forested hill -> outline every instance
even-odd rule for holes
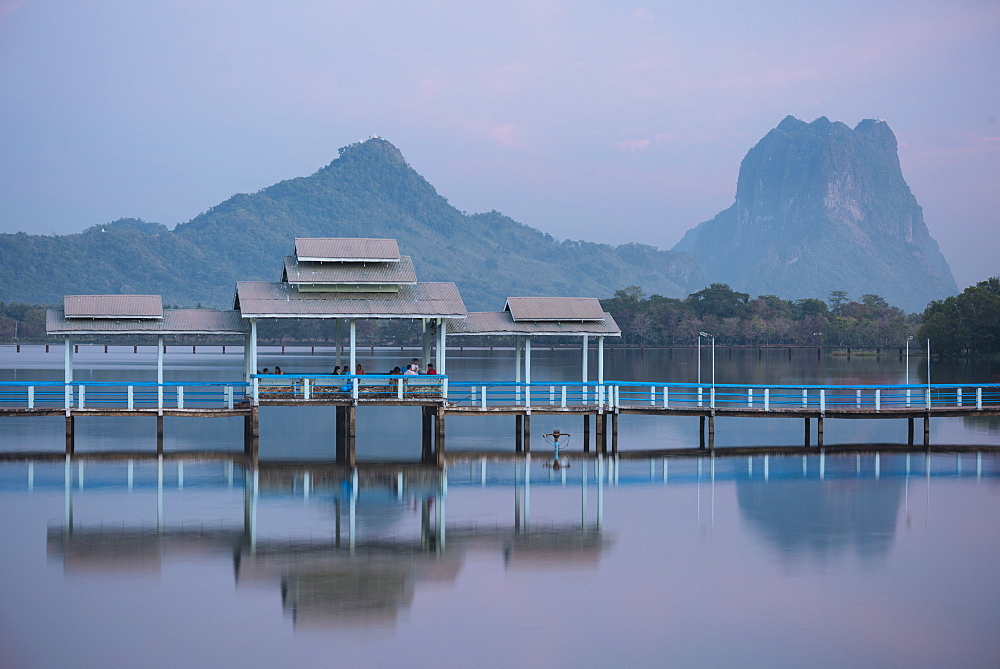
[[[67,236],[0,235],[0,301],[58,303],[65,294],[116,293],[161,293],[167,303],[229,307],[237,279],[278,280],[283,256],[289,254],[295,237],[367,237],[399,239],[400,251],[413,257],[420,281],[456,281],[470,310],[500,309],[508,295],[610,296],[623,285],[642,284],[647,290],[667,296],[682,296],[705,285],[704,276],[692,256],[633,243],[616,247],[579,241],[560,241],[494,211],[470,216],[458,211],[407,163],[398,149],[387,141],[375,138],[340,149],[340,157],[310,176],[283,181],[253,194],[238,194],[175,229],[128,218]]]

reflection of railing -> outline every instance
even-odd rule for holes
[[[448,377],[443,375],[380,375],[376,374],[354,375],[324,375],[320,374],[306,375],[270,375],[258,374],[253,376],[253,395],[259,400],[327,400],[417,400],[446,398],[448,391]]]
[[[0,382],[0,408],[41,409],[125,409],[129,410],[174,408],[178,409],[217,408],[233,409],[236,402],[244,401],[249,385],[243,382],[137,382],[126,384],[118,382]]]

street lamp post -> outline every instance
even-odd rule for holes
[[[910,342],[914,337],[911,335],[906,338],[906,358],[905,362],[906,366],[905,375],[905,381],[906,385],[909,386],[909,346]],[[907,387],[906,393],[907,399],[907,406],[909,407],[911,403],[911,389]]]

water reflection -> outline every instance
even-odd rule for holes
[[[598,487],[598,518],[602,517],[604,466],[597,467],[593,484],[583,475],[579,491],[583,518],[532,526],[530,511],[532,465],[531,460],[515,465],[513,512],[508,519],[484,525],[474,521],[447,522],[448,474],[435,468],[411,467],[406,472],[374,467],[362,471],[331,467],[300,469],[280,467],[238,470],[226,462],[225,475],[207,486],[216,491],[242,483],[242,522],[206,516],[194,523],[172,521],[169,496],[200,485],[197,479],[185,478],[185,462],[165,463],[161,457],[155,462],[155,480],[137,481],[135,463],[128,461],[126,497],[141,489],[156,496],[156,524],[109,526],[79,517],[77,498],[91,488],[111,488],[106,468],[66,458],[64,473],[65,522],[47,529],[47,555],[62,562],[64,573],[78,578],[99,573],[158,574],[168,561],[198,555],[212,560],[230,554],[236,587],[274,587],[280,590],[283,610],[297,626],[392,625],[411,606],[419,583],[454,583],[471,551],[501,556],[505,569],[595,568],[612,541],[600,531],[599,522],[588,520],[587,496],[590,485]],[[262,502],[266,516],[292,499],[302,499],[314,513],[306,534],[294,526],[302,520],[279,508],[279,518],[261,519]],[[35,466],[29,466],[30,487],[34,490]]]

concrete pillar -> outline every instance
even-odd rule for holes
[[[442,375],[446,374],[446,350],[447,320],[440,318],[438,320],[438,338],[436,369]]]
[[[257,319],[251,319],[250,323],[251,327],[251,331],[250,335],[251,339],[251,354],[250,365],[251,369],[255,374],[258,367],[258,344],[257,323]]]
[[[585,383],[589,380],[589,335],[582,335],[582,352],[581,381]]]
[[[599,335],[598,340],[598,383],[603,385],[604,381],[604,337]]]
[[[430,360],[430,338],[431,334],[428,325],[427,318],[422,318],[421,321],[421,364],[425,369]]]
[[[525,383],[530,384],[531,382],[531,336],[529,335],[525,337]]]
[[[335,321],[335,365],[339,368],[342,364],[342,344],[341,323],[341,319],[337,318]]]
[[[66,335],[64,339],[64,383],[72,383],[73,379],[73,357],[74,351],[71,335]]]

